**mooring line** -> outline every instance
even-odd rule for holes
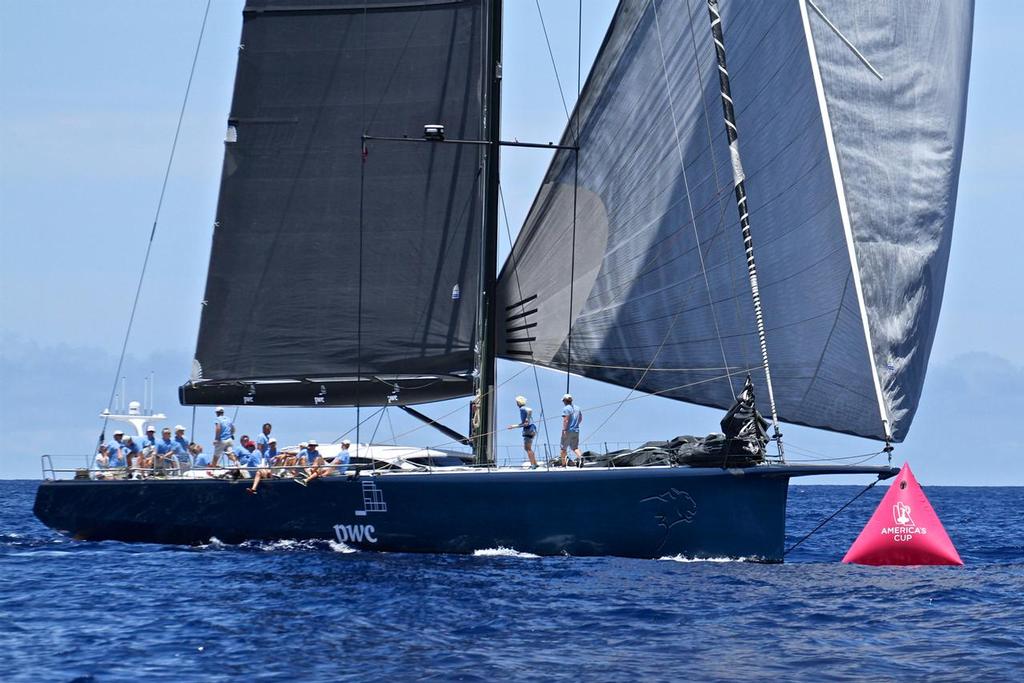
[[[882,481],[881,476],[867,486],[849,501],[820,523],[811,531],[794,544],[784,551],[783,555],[784,557],[815,533],[865,493],[876,485],[880,481]]]

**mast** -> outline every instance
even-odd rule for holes
[[[713,38],[715,45],[724,117],[731,158],[734,183],[734,190],[743,238],[757,329],[769,400],[774,434],[780,457],[783,457],[783,445],[778,423],[778,418],[771,376],[757,273],[753,250],[752,237],[749,220],[745,187],[745,176],[742,166],[739,152],[738,137],[725,54],[724,40],[717,0],[707,0]]]
[[[494,397],[496,370],[496,327],[497,317],[496,302],[500,148],[502,0],[489,0],[486,26],[485,69],[487,76],[484,110],[485,156],[486,156],[484,218],[482,228],[480,276],[481,297],[479,333],[477,346],[478,368],[473,444],[475,459],[478,464],[486,464],[494,461],[494,438],[495,408]]]

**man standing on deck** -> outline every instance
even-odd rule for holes
[[[269,443],[272,427],[271,423],[264,423],[262,427],[262,432],[256,437],[255,444],[256,449],[265,454],[269,448]]]
[[[563,419],[560,447],[561,465],[567,467],[567,449],[571,448],[576,456],[576,466],[582,466],[582,456],[579,447],[579,429],[583,418],[582,411],[573,404],[573,397],[567,393],[562,398],[564,406],[562,413]]]
[[[509,426],[509,429],[522,428],[523,447],[531,464],[530,469],[537,469],[538,466],[532,444],[537,432],[537,428],[532,419],[532,409],[527,404],[527,399],[523,396],[517,396],[515,400],[519,410],[520,422]]]
[[[218,466],[220,458],[227,448],[233,445],[234,426],[231,420],[225,416],[223,407],[217,407],[215,411],[217,416],[215,420],[214,429],[214,451],[212,465],[215,469]]]

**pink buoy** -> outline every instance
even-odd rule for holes
[[[902,468],[869,521],[844,557],[842,562],[877,566],[938,565],[963,565],[961,558],[909,467],[905,462]]]

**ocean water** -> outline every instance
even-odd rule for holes
[[[53,533],[31,515],[36,482],[0,481],[0,681],[270,680],[451,681],[845,680],[1024,680],[1024,488],[933,488],[925,490],[966,564],[961,568],[872,568],[844,565],[838,562],[878,503],[886,486],[877,486],[791,554],[783,566],[739,562],[524,556],[506,549],[485,549],[473,556],[357,553],[337,543],[297,542],[191,547],[75,542]],[[789,514],[790,544],[857,493],[856,486],[792,486]]]

